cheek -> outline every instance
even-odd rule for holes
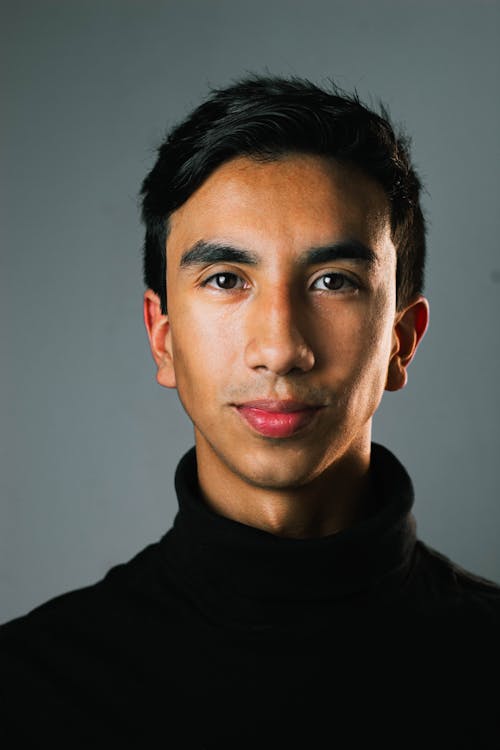
[[[327,342],[326,350],[333,363],[336,359],[340,366],[344,365],[349,369],[361,362],[368,366],[371,361],[378,359],[387,348],[388,334],[388,322],[387,317],[379,307],[371,306],[368,308],[355,308],[343,315],[337,316],[331,320],[327,336],[323,335]]]
[[[346,394],[357,390],[363,392],[383,391],[390,354],[392,339],[391,317],[388,313],[388,306],[383,304],[383,300],[375,300],[373,304],[364,309],[352,310],[350,314],[338,319],[331,327],[329,339],[331,343],[324,352],[338,381],[345,383]]]
[[[231,375],[235,351],[235,341],[240,341],[242,337],[237,337],[219,320],[200,311],[196,313],[192,310],[183,311],[175,317],[175,326],[172,326],[172,345],[173,363],[179,396],[183,403],[189,401],[194,407],[203,405],[203,399],[207,398],[226,382]]]

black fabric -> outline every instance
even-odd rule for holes
[[[483,747],[499,746],[500,726],[498,678],[500,663],[500,586],[462,568],[417,538],[412,481],[391,451],[373,442],[370,475],[371,514],[350,528],[320,539],[286,539],[218,515],[205,504],[199,490],[194,446],[181,458],[174,478],[179,507],[172,529],[125,564],[114,566],[99,583],[61,595],[0,627],[0,644],[3,726],[13,747],[50,742],[71,747],[127,747],[218,748],[359,747],[376,741],[392,747]]]

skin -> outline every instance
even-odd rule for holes
[[[144,319],[157,372],[158,384],[175,389],[194,427],[199,485],[204,500],[218,514],[280,536],[302,538],[326,536],[347,527],[372,513],[368,491],[372,419],[385,390],[394,391],[407,385],[407,368],[428,326],[429,303],[420,295],[403,310],[396,311],[396,250],[390,236],[389,209],[383,188],[363,173],[318,156],[292,154],[266,164],[243,156],[222,164],[171,217],[168,244],[167,281],[168,315],[162,315],[159,297],[149,288],[144,295]],[[324,404],[312,428],[287,438],[268,438],[254,432],[231,405],[261,398],[291,399]],[[200,239],[226,243],[259,254],[259,266],[222,262],[195,268],[180,268],[180,255]],[[359,240],[376,252],[377,262],[373,269],[349,259],[302,268],[297,259],[306,249],[348,239]],[[327,273],[345,274],[338,289]],[[237,274],[224,280],[215,274]],[[359,290],[350,285],[349,280],[359,283]]]

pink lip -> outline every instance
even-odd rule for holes
[[[267,410],[256,408],[246,404],[236,407],[238,412],[254,430],[263,435],[270,437],[280,438],[289,437],[310,424],[314,419],[321,407],[317,408],[308,408],[286,412],[266,409]]]
[[[252,408],[270,412],[288,413],[300,411],[308,409],[315,409],[322,405],[309,404],[304,402],[290,400],[277,400],[268,399],[264,400],[259,400],[251,401],[235,405],[239,408]]]

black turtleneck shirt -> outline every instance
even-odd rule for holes
[[[128,562],[112,568],[100,582],[57,597],[0,627],[2,724],[12,747],[34,747],[46,742],[67,747],[208,748],[350,748],[381,742],[383,747],[500,747],[500,586],[465,570],[417,538],[412,482],[401,462],[385,447],[372,442],[370,473],[371,513],[353,526],[325,537],[302,539],[280,537],[219,515],[205,503],[199,490],[195,447],[181,458],[174,478],[179,507],[172,529]]]

